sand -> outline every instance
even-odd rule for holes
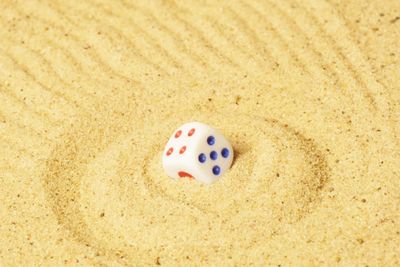
[[[400,266],[400,2],[396,0],[230,1],[85,1],[0,1],[0,266],[250,266]],[[218,182],[210,186],[184,179],[176,182],[165,175],[161,165],[161,154],[168,137],[180,125],[193,119],[216,127],[231,141],[235,151],[235,159],[231,170]]]

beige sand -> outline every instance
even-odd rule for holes
[[[396,0],[354,1],[335,0],[202,1],[40,1],[0,1],[0,266],[93,266],[142,266],[151,265],[180,266],[261,266],[265,265],[298,266],[400,266],[400,90],[400,2]],[[190,120],[199,120],[217,127],[232,141],[236,154],[233,168],[218,183],[208,186],[186,180],[176,182],[166,177],[161,168],[161,152],[168,137],[177,126]]]

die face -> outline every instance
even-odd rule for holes
[[[233,151],[232,147],[226,138],[218,131],[214,129],[210,128],[206,133],[201,136],[199,142],[197,142],[195,150],[195,155],[196,165],[198,166],[199,172],[196,177],[198,179],[206,183],[212,183],[219,179],[230,167],[232,163],[233,159]]]
[[[193,159],[196,148],[201,136],[203,136],[207,130],[208,126],[204,124],[197,122],[192,122],[184,124],[180,127],[172,134],[167,143],[163,153],[163,167],[166,172],[170,177],[178,179],[178,178],[194,176],[195,177],[193,173],[198,173],[197,166]]]
[[[176,130],[171,136],[163,152],[163,166],[168,176],[178,179],[183,177],[194,178],[205,183],[211,183],[219,179],[229,168],[233,159],[233,151],[229,142],[220,132],[205,124],[197,122],[192,122],[183,125]]]
[[[183,156],[177,160],[168,161],[163,164],[164,169],[168,175],[169,176],[176,179],[183,178],[195,179],[198,172],[196,166],[194,166],[193,162],[189,156]]]

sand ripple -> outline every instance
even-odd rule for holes
[[[296,266],[349,265],[398,266],[399,223],[398,213],[399,177],[398,71],[399,64],[396,1],[374,2],[362,5],[355,1],[314,0],[218,1],[110,1],[98,0],[76,1],[45,0],[41,1],[0,1],[0,139],[1,228],[0,260],[7,266],[46,265],[57,266],[68,263],[99,266],[164,264],[168,266],[220,265],[221,261],[233,265],[292,265]],[[236,156],[231,170],[219,182],[209,186],[187,180],[173,181],[164,174],[161,167],[161,151],[172,131],[181,124],[195,119],[218,127],[232,142]]]
[[[289,126],[276,120],[245,115],[229,116],[218,114],[211,116],[195,116],[199,120],[220,127],[233,144],[235,151],[235,159],[231,170],[218,182],[210,186],[184,179],[177,182],[169,178],[163,173],[160,159],[163,146],[174,127],[182,121],[181,117],[160,120],[158,124],[147,124],[128,131],[114,140],[106,141],[104,148],[94,152],[90,146],[93,141],[98,142],[112,126],[102,123],[86,124],[86,128],[79,127],[81,139],[71,138],[78,135],[75,131],[63,138],[68,142],[60,144],[49,163],[49,170],[46,175],[49,200],[58,216],[60,223],[70,230],[73,237],[106,253],[118,250],[120,254],[129,257],[131,249],[147,250],[164,248],[172,244],[194,247],[228,245],[232,236],[244,244],[250,244],[269,237],[280,230],[287,223],[292,223],[302,219],[318,203],[314,203],[329,176],[328,168],[323,155],[314,142]],[[196,114],[195,110],[184,112],[188,116]],[[148,138],[154,134],[165,138]]]

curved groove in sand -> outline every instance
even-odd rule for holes
[[[224,131],[231,138],[235,148],[236,158],[232,169],[223,179],[211,187],[191,181],[175,181],[163,175],[159,161],[163,140],[149,140],[144,142],[145,136],[154,132],[162,131],[162,135],[168,136],[171,125],[175,125],[179,119],[165,119],[156,125],[146,125],[109,140],[106,135],[114,130],[101,122],[94,123],[89,121],[77,128],[83,138],[75,139],[77,133],[73,131],[63,137],[64,143],[60,143],[49,160],[43,180],[50,204],[59,221],[71,234],[73,238],[109,255],[113,254],[112,247],[98,239],[96,233],[102,232],[107,235],[110,244],[117,244],[125,258],[129,258],[131,248],[152,249],[153,243],[147,237],[156,235],[161,247],[173,241],[173,237],[168,234],[182,232],[182,226],[194,221],[213,221],[218,224],[223,224],[227,232],[248,220],[240,217],[257,219],[268,233],[277,232],[286,224],[298,221],[309,213],[318,203],[312,203],[319,198],[319,193],[329,177],[329,170],[323,154],[313,141],[287,125],[272,119],[264,119],[244,115],[240,117],[241,124],[234,123],[239,118],[216,115],[209,118],[200,118],[211,124],[225,123]],[[191,234],[186,236],[185,245],[213,246],[219,244],[211,240],[207,242],[198,240],[202,225],[197,229],[191,229]],[[90,219],[100,214],[107,214],[107,218],[119,218],[120,224],[89,224]],[[145,236],[134,232],[135,224],[140,222],[150,226]],[[113,203],[111,208],[105,211],[100,208],[102,202]],[[121,232],[120,227],[124,227],[125,234],[123,238],[115,236],[115,232]],[[142,213],[143,206],[153,206],[150,213]],[[170,217],[158,218],[160,209]],[[194,115],[197,111],[186,111],[187,116]],[[90,143],[99,143],[103,146],[90,147]],[[180,223],[170,223],[173,217]],[[98,196],[103,200],[93,202]],[[137,157],[141,158],[143,162],[136,162]],[[205,235],[215,234],[210,229],[211,233],[201,233]],[[153,229],[152,224],[160,226]],[[257,134],[249,135],[249,131]]]

